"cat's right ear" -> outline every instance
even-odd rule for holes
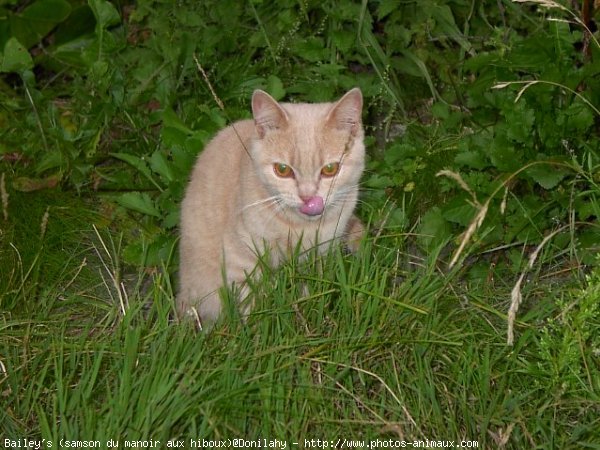
[[[263,138],[267,131],[275,129],[286,128],[288,121],[288,116],[284,109],[268,94],[261,90],[255,90],[252,97],[252,108],[256,129],[259,137]]]

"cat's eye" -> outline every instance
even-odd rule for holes
[[[284,178],[289,178],[294,176],[294,174],[293,170],[289,165],[282,163],[275,163],[273,166],[274,171],[277,176]]]
[[[336,162],[332,163],[330,163],[323,166],[321,170],[321,174],[326,177],[332,177],[336,175],[338,173],[340,164]]]

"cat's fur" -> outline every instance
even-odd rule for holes
[[[273,265],[277,265],[288,252],[298,246],[304,250],[318,246],[323,250],[339,237],[356,241],[363,227],[353,213],[358,198],[358,185],[364,166],[364,136],[361,119],[362,94],[356,87],[335,103],[301,104],[278,103],[264,91],[256,90],[252,98],[253,120],[239,121],[219,132],[198,157],[181,207],[180,282],[177,305],[180,315],[197,313],[203,322],[212,322],[219,316],[222,306],[218,291],[225,281],[228,285],[235,283],[242,287],[242,297],[247,294],[243,281],[255,268],[259,255],[268,251]],[[336,162],[340,169],[335,176],[322,175],[322,170],[331,173]],[[292,169],[293,176],[281,176],[284,168],[282,163]]]

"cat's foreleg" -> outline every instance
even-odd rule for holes
[[[355,253],[359,249],[360,243],[362,239],[366,232],[365,227],[359,219],[353,214],[348,221],[345,232],[343,238],[343,242],[350,252]]]

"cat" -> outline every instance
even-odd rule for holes
[[[276,268],[293,249],[307,250],[316,247],[322,253],[335,241],[343,239],[350,248],[355,248],[363,232],[363,225],[353,213],[357,202],[359,181],[365,165],[364,133],[361,120],[363,99],[359,88],[353,88],[335,103],[279,103],[264,91],[256,90],[251,97],[253,120],[242,120],[220,131],[199,155],[181,205],[179,290],[176,302],[180,317],[191,316],[203,323],[213,323],[221,313],[223,303],[218,293],[224,285],[240,287],[240,302],[250,293],[244,281],[254,272],[260,255],[268,253],[271,265]],[[249,306],[242,313],[249,313]]]

